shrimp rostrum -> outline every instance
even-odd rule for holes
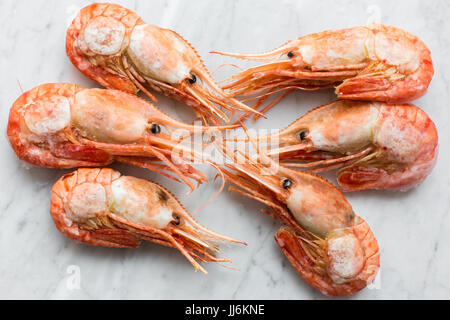
[[[332,87],[336,87],[336,93],[340,99],[365,100],[398,103],[408,102],[418,98],[425,94],[433,76],[434,70],[430,52],[424,43],[414,35],[398,28],[377,24],[333,31],[328,31],[297,38],[274,50],[263,54],[238,54],[213,52],[243,59],[267,62],[265,64],[246,70],[231,77],[232,82],[224,87],[232,96],[260,94],[263,98],[280,91],[297,89],[310,90]]]
[[[192,107],[199,118],[216,124],[221,120],[228,122],[230,118],[226,111],[233,113],[237,110],[253,111],[249,107],[235,99],[228,96],[214,81],[196,52],[182,37],[175,32],[144,23],[138,15],[119,5],[106,3],[89,5],[81,10],[67,31],[66,47],[68,56],[76,68],[80,70],[83,74],[107,88],[121,90],[134,95],[140,90],[155,102],[156,98],[150,91],[159,92],[176,99]]]
[[[267,142],[269,151],[267,153],[292,168],[307,170],[316,173],[337,169],[338,182],[345,192],[368,189],[389,189],[406,191],[416,186],[426,178],[434,168],[438,154],[438,134],[434,123],[423,110],[413,105],[388,105],[384,103],[341,100],[314,109],[284,129],[270,136],[255,138],[255,140]]]
[[[122,175],[110,168],[80,169],[61,178],[53,187],[51,201],[51,215],[59,231],[70,239],[89,245],[118,248],[138,248],[141,241],[147,241],[177,249],[185,256],[194,267],[196,271],[207,272],[198,262],[232,262],[227,259],[219,259],[214,256],[219,251],[218,244],[225,241],[246,244],[213,232],[197,223],[173,195],[163,187],[150,181]]]
[[[256,200],[268,206],[272,211],[263,211],[280,221],[284,225],[274,238],[292,265],[306,282],[322,293],[331,296],[344,296],[356,294],[374,280],[379,268],[379,251],[377,242],[367,223],[355,214],[352,208],[338,189],[322,178],[309,173],[296,171],[280,166],[260,151],[256,161],[249,156],[224,148],[230,161],[223,170],[227,180],[236,186],[229,190]]]
[[[194,185],[189,179],[202,183],[207,181],[205,175],[191,166],[188,161],[204,161],[204,156],[190,146],[184,146],[183,141],[184,137],[210,130],[218,127],[191,126],[173,119],[151,104],[135,96],[116,90],[88,89],[72,84],[45,84],[30,90],[17,99],[11,109],[7,132],[10,143],[19,158],[34,165],[52,168],[64,169],[82,167],[98,167],[108,165],[115,161],[135,165],[159,172],[172,179],[184,182],[194,190]]]

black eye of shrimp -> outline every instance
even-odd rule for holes
[[[188,81],[189,81],[190,84],[195,84],[197,82],[197,78],[195,74],[192,74]]]
[[[173,217],[174,221],[172,221],[172,224],[176,226],[180,226],[181,224],[181,217],[179,215],[175,214],[173,214]]]
[[[295,56],[295,54],[291,51],[286,55],[290,58],[294,58]]]
[[[303,141],[306,139],[307,133],[304,131],[302,131],[299,135],[299,136],[302,142]]]
[[[156,124],[153,124],[151,128],[151,132],[156,135],[160,133],[161,133],[161,129],[160,125]]]
[[[292,180],[288,179],[285,179],[283,182],[283,188],[287,190],[288,189],[293,185],[293,184]]]

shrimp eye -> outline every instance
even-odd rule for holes
[[[307,132],[303,131],[301,132],[300,132],[299,136],[302,142],[303,141],[305,140],[307,136]]]
[[[195,84],[197,82],[197,78],[195,74],[191,74],[191,78],[188,79],[189,83],[191,84]]]
[[[283,188],[287,190],[291,188],[293,184],[292,180],[288,179],[285,179],[283,182]]]
[[[151,132],[156,135],[160,133],[161,133],[162,130],[161,129],[160,125],[156,124],[153,124],[151,128]]]
[[[174,221],[172,221],[172,224],[176,226],[180,226],[181,224],[181,217],[179,215],[175,214],[173,214],[173,217]]]
[[[286,55],[290,58],[294,58],[295,56],[295,54],[291,51]]]

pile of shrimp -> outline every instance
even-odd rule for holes
[[[184,184],[193,192],[199,184],[208,182],[206,175],[192,166],[193,161],[213,166],[223,180],[218,196],[227,182],[233,185],[229,190],[264,204],[268,209],[262,210],[282,224],[275,236],[276,243],[294,268],[306,282],[323,294],[331,296],[353,296],[374,281],[380,267],[380,251],[374,234],[365,220],[355,213],[343,193],[369,189],[408,190],[419,185],[432,172],[438,157],[438,136],[435,124],[423,110],[409,103],[425,94],[434,74],[430,51],[416,36],[398,28],[376,24],[314,34],[297,38],[272,51],[260,54],[213,53],[265,63],[231,76],[222,88],[217,84],[192,46],[176,32],[147,24],[135,13],[117,4],[90,4],[81,10],[67,31],[66,44],[67,57],[79,71],[107,89],[90,89],[67,83],[43,84],[22,94],[11,107],[7,133],[10,143],[18,158],[33,165],[56,169],[76,169],[58,180],[52,188],[50,213],[58,230],[69,239],[88,245],[119,248],[137,248],[143,240],[178,250],[192,265],[196,271],[207,272],[200,263],[213,262],[226,266],[231,260],[218,258],[219,246],[222,242],[245,243],[216,233],[199,224],[169,190],[154,182],[123,175],[107,166],[119,162],[147,169]],[[294,90],[315,90],[334,87],[339,100],[313,109],[279,132],[261,137],[251,135],[243,121],[253,114],[256,121]],[[156,106],[155,92],[174,98],[192,108],[203,126],[190,125],[168,116]],[[222,166],[211,160],[203,141],[199,149],[182,143],[196,133],[208,133],[207,147],[214,146],[227,161]],[[246,135],[239,138],[224,138],[223,131],[242,127]],[[337,169],[337,187],[317,174]],[[256,111],[272,96],[277,96],[260,111]],[[148,101],[137,96],[139,90],[144,93]],[[240,116],[235,125],[229,124],[236,115]],[[235,142],[244,142],[245,148],[236,147]],[[252,107],[244,103],[257,100]]]

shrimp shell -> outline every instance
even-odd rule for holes
[[[211,122],[217,125],[221,120],[228,122],[236,110],[241,110],[258,113],[239,101],[230,97],[218,86],[209,73],[194,48],[176,32],[147,24],[135,13],[119,5],[106,3],[89,5],[81,10],[67,31],[66,46],[67,55],[76,68],[88,77],[107,88],[121,90],[131,94],[141,91],[156,103],[156,98],[150,91],[162,93],[170,97],[178,100],[193,108],[199,118],[207,123]],[[232,112],[228,116],[227,111]]]
[[[146,180],[123,176],[118,172],[108,168],[98,169],[80,169],[64,176],[55,184],[52,190],[51,207],[50,212],[58,230],[67,237],[78,242],[90,245],[119,248],[138,248],[142,240],[152,242],[179,250],[196,269],[206,274],[206,270],[197,261],[232,262],[227,259],[218,259],[214,257],[218,250],[217,243],[224,241],[239,243],[244,243],[215,233],[198,224],[171,193],[160,185]]]
[[[261,54],[235,54],[219,52],[212,52],[238,58],[266,62],[266,64],[249,69],[231,77],[231,83],[222,87],[234,96],[256,96],[261,99],[257,105],[261,105],[270,95],[285,92],[280,98],[297,89],[308,90],[335,87],[338,98],[343,99],[376,101],[399,104],[417,99],[425,94],[434,74],[434,70],[430,51],[422,41],[415,36],[399,28],[374,23],[369,25],[333,31],[327,31],[297,38],[272,51]],[[266,112],[282,99],[277,99],[261,112]]]

